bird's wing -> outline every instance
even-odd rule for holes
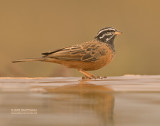
[[[108,52],[98,43],[99,44],[92,42],[86,42],[86,43],[79,45],[72,46],[70,47],[64,48],[57,50],[56,50],[52,52],[42,53],[44,56],[44,58],[52,58],[60,60],[73,61],[80,61],[89,62],[93,62],[97,60],[102,56],[106,54]]]

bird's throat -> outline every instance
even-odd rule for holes
[[[114,44],[114,42],[115,36],[111,36],[110,38],[103,39],[105,38],[101,39],[96,37],[96,41],[97,39],[98,41],[106,43],[113,51],[115,51]]]

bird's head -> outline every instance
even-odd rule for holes
[[[104,28],[100,30],[95,38],[96,39],[102,42],[104,42],[108,44],[113,44],[113,43],[115,36],[120,34],[122,33],[114,28],[110,27],[105,27],[107,28]]]

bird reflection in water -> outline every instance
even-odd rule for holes
[[[53,120],[55,125],[66,126],[67,123],[67,126],[96,126],[113,126],[113,116],[114,100],[114,96],[113,91],[112,89],[105,86],[99,85],[91,84],[86,81],[82,80],[79,84],[67,85],[55,87],[45,87],[47,86],[42,87],[50,97],[43,99],[43,107],[39,109],[45,109],[44,111],[46,110],[54,116],[58,116],[56,120]]]

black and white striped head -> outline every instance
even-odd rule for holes
[[[111,27],[108,27],[104,28],[100,30],[95,38],[96,39],[102,42],[104,42],[109,44],[113,44],[113,43],[115,36],[121,34],[121,32]]]

